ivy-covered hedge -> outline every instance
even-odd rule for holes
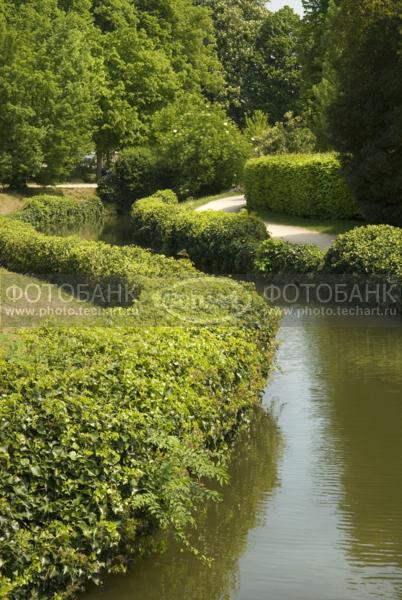
[[[23,208],[12,216],[13,218],[30,224],[35,227],[37,231],[48,234],[65,234],[89,229],[100,230],[104,223],[104,208],[100,199],[96,197],[82,202],[69,198],[57,196],[45,195],[39,195],[27,200]]]
[[[321,271],[323,266],[325,254],[321,249],[314,245],[304,244],[293,244],[277,239],[268,239],[260,244],[258,247],[254,264],[254,270],[256,274],[263,277],[268,276],[286,274],[315,274]]]
[[[312,155],[281,155],[258,158],[248,161],[245,168],[244,179],[248,206],[250,210],[269,210],[304,217],[318,217],[330,219],[349,219],[357,217],[359,213],[358,207],[341,173],[339,160],[333,154],[314,154]]]
[[[187,255],[198,268],[215,273],[250,273],[257,244],[268,237],[264,223],[259,219],[244,212],[237,214],[210,211],[202,212],[195,212],[177,205],[167,204],[155,196],[136,202],[131,211],[133,242],[170,256]]]
[[[338,237],[327,252],[325,264],[327,270],[335,273],[365,275],[384,275],[390,278],[402,280],[402,228],[385,225],[370,225],[362,227],[358,227]]]

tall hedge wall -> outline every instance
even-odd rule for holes
[[[108,321],[111,327],[37,329],[15,332],[0,350],[0,554],[1,558],[0,595],[13,600],[36,598],[59,600],[74,597],[82,585],[91,580],[97,582],[104,572],[119,570],[130,556],[142,554],[149,532],[157,528],[173,531],[182,539],[199,502],[212,495],[205,482],[212,479],[224,480],[230,443],[237,430],[246,423],[264,385],[271,365],[278,316],[251,287],[198,273],[188,261],[175,261],[135,247],[119,248],[100,243],[43,235],[27,224],[2,217],[0,221],[0,265],[21,272],[34,272],[47,278],[53,274],[79,273],[94,284],[109,276],[135,285],[134,305],[139,311],[135,329],[131,325],[131,308],[110,310]],[[179,312],[163,309],[159,300],[151,310],[156,326],[146,328],[149,302],[160,290],[160,278],[174,284],[172,295],[179,295]],[[191,316],[206,316],[205,327],[193,326]],[[189,279],[190,309],[181,286]],[[217,304],[212,313],[206,304],[209,297]],[[194,304],[194,291],[198,289],[203,298]],[[114,314],[120,315],[119,327],[115,327]]]
[[[170,256],[177,256],[183,253],[189,257],[198,268],[215,273],[247,273],[251,270],[257,244],[268,237],[265,225],[261,220],[244,212],[237,214],[210,211],[202,212],[195,212],[173,204],[168,204],[156,195],[139,201],[133,205],[131,212],[133,242]]]
[[[265,157],[250,160],[246,164],[244,177],[247,201],[250,210],[269,210],[302,217],[319,217],[329,219],[348,219],[355,218],[360,214],[357,205],[340,171],[340,164],[337,158],[331,154],[316,154],[312,155],[281,155]]]
[[[100,199],[96,197],[82,202],[69,198],[57,196],[45,195],[39,195],[27,200],[24,206],[21,210],[14,214],[12,218],[28,223],[34,226],[37,231],[48,234],[65,234],[90,229],[100,230],[104,223],[104,208]]]

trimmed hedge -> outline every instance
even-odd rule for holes
[[[258,247],[254,265],[255,274],[262,276],[268,276],[280,274],[315,274],[321,271],[324,263],[325,253],[315,245],[293,244],[277,239],[270,239],[261,243]]]
[[[189,261],[177,261],[153,254],[143,249],[133,246],[119,247],[100,242],[82,240],[77,237],[66,237],[50,236],[37,232],[31,225],[6,218],[0,218],[0,265],[11,271],[22,273],[29,273],[56,281],[87,282],[92,290],[97,287],[102,291],[107,289],[111,281],[115,285],[129,286],[131,291],[127,302],[131,304],[134,298],[138,298],[142,290],[147,287],[151,288],[188,277],[197,277],[197,272]]]
[[[233,436],[247,422],[268,376],[275,345],[274,340],[279,316],[248,286],[198,273],[188,261],[175,261],[135,247],[120,248],[73,238],[46,237],[27,224],[2,217],[0,221],[0,264],[16,271],[49,274],[78,273],[95,284],[107,277],[135,283],[140,325],[145,325],[149,299],[160,289],[159,277],[180,286],[190,278],[190,292],[200,288],[201,301],[222,294],[224,302],[216,306],[217,326],[210,323],[211,310],[199,301],[187,313],[206,316],[208,327],[129,327],[131,310],[119,310],[124,326],[120,328],[64,329],[43,329],[18,332],[0,351],[0,505],[1,511],[0,553],[2,560],[0,587],[2,595],[13,600],[36,598],[59,600],[72,597],[89,580],[97,582],[104,571],[117,572],[130,556],[141,554],[146,546],[146,535],[154,529],[172,530],[185,541],[184,529],[190,525],[198,502],[212,495],[204,483],[210,479],[224,480],[229,448]],[[158,324],[177,325],[177,316],[159,304],[150,309]],[[226,301],[235,294],[237,301],[231,308]],[[112,326],[115,311],[109,312]]]
[[[359,209],[340,171],[340,164],[337,158],[331,154],[314,154],[312,155],[281,155],[252,159],[246,163],[244,178],[248,206],[250,210],[271,210],[277,212],[304,217],[319,217],[329,219],[350,219],[359,216]]]
[[[237,214],[210,211],[202,212],[194,212],[180,206],[168,205],[155,195],[137,202],[131,211],[133,241],[169,256],[188,256],[198,268],[215,273],[247,273],[251,270],[257,244],[268,237],[264,223],[259,219],[244,212]]]
[[[82,202],[72,199],[63,197],[46,195],[39,195],[27,200],[23,208],[12,216],[12,218],[31,224],[38,231],[47,234],[63,234],[81,231],[87,229],[101,229],[104,223],[104,208],[100,199],[96,197]]]
[[[335,273],[365,275],[384,275],[390,278],[402,280],[402,228],[385,225],[370,225],[362,227],[358,227],[338,237],[327,252],[325,264],[327,270]]]
[[[146,546],[146,535],[156,528],[173,531],[182,539],[199,502],[213,495],[205,485],[204,480],[224,479],[228,445],[235,433],[246,423],[263,387],[273,352],[272,342],[263,352],[252,340],[247,330],[225,328],[220,330],[148,329],[96,329],[90,330],[39,330],[22,334],[12,353],[0,350],[1,399],[0,404],[0,500],[2,520],[0,543],[2,562],[0,588],[3,596],[15,600],[30,598],[57,599],[74,597],[82,584],[89,580],[98,582],[101,573],[120,570],[130,556],[141,554]],[[270,313],[271,343],[275,332],[275,320]]]

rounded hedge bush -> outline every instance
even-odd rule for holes
[[[299,244],[293,244],[277,239],[268,239],[260,244],[258,247],[254,264],[254,269],[256,274],[262,276],[268,276],[280,274],[288,274],[297,275],[318,273],[322,269],[325,255],[323,251],[315,245]]]
[[[81,231],[87,229],[100,230],[104,224],[105,211],[102,203],[99,198],[95,197],[83,202],[61,196],[39,195],[26,200],[24,207],[10,218],[12,218],[33,225],[37,231],[48,234],[63,234]]]
[[[336,273],[344,274],[385,275],[391,278],[402,279],[402,228],[385,225],[370,225],[362,227],[358,227],[338,237],[327,252],[325,264],[327,270]]]
[[[358,217],[359,209],[341,173],[339,160],[333,154],[315,154],[311,155],[282,155],[259,158],[248,161],[245,167],[244,178],[248,208],[252,210],[266,210],[304,217],[319,217],[327,219],[349,219]]]
[[[139,201],[133,206],[131,213],[133,242],[170,256],[188,256],[198,268],[215,273],[246,274],[250,272],[258,243],[268,237],[265,225],[259,218],[244,211],[238,214],[208,211],[202,212],[191,211],[178,205],[168,205],[156,195]]]
[[[206,482],[225,479],[229,444],[237,432],[246,425],[263,387],[274,349],[275,317],[265,349],[258,347],[247,330],[236,328],[209,329],[157,328],[72,329],[34,330],[19,334],[11,353],[2,347],[0,353],[1,400],[0,405],[0,492],[1,518],[0,551],[2,562],[0,585],[3,597],[11,600],[75,598],[82,585],[90,581],[98,582],[104,573],[122,570],[130,557],[141,555],[146,547],[146,536],[157,528],[183,539],[200,502],[215,496]]]

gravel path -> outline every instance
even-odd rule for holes
[[[314,244],[324,250],[328,248],[337,237],[334,235],[317,232],[306,228],[279,224],[272,224],[265,222],[267,229],[273,238],[278,238],[292,243],[303,244]],[[197,211],[201,212],[209,210],[217,211],[222,210],[226,212],[237,212],[246,206],[246,201],[244,196],[234,196],[226,198],[212,201],[196,209]]]

